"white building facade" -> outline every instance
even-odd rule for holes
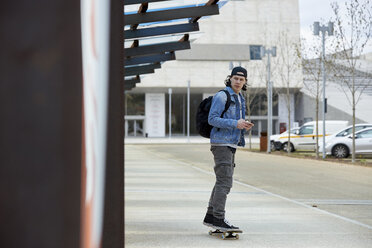
[[[288,126],[288,110],[290,114],[291,127],[297,120],[295,115],[296,95],[302,87],[303,78],[301,65],[295,51],[300,43],[300,26],[298,0],[246,0],[234,1],[230,0],[220,10],[220,14],[199,21],[201,32],[196,40],[192,41],[190,50],[176,52],[176,60],[166,62],[154,73],[142,77],[137,87],[126,93],[127,119],[131,116],[136,116],[145,122],[127,122],[127,135],[146,135],[150,137],[157,137],[169,135],[169,121],[171,125],[171,135],[185,135],[187,128],[187,86],[190,81],[190,128],[191,134],[196,134],[195,125],[195,116],[197,107],[204,97],[214,94],[225,87],[224,81],[231,70],[232,66],[240,65],[247,68],[249,89],[246,95],[252,113],[245,117],[255,123],[254,136],[267,129],[267,97],[266,93],[267,75],[267,57],[261,58],[259,51],[261,46],[271,47],[276,45],[277,51],[277,56],[271,59],[271,80],[274,86],[273,107],[273,133],[278,133]],[[158,105],[148,103],[156,99]],[[172,93],[170,97],[169,88]]]

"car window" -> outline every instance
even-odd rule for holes
[[[301,126],[299,133],[300,135],[313,134],[313,131],[314,127],[312,126],[303,126],[302,128]]]
[[[352,132],[352,128],[353,127],[349,128],[340,132],[335,136],[337,137],[344,137],[348,135]]]
[[[295,128],[297,129],[292,129],[291,128],[290,133],[293,134],[299,129]],[[288,132],[287,130],[286,132]]]
[[[349,128],[343,131],[339,132],[336,136],[337,137],[344,137],[351,134],[352,132],[352,128],[353,127]],[[355,129],[356,132],[366,128],[370,126],[356,126]]]
[[[372,130],[369,130],[361,132],[356,136],[359,138],[372,138]]]
[[[361,130],[367,127],[363,126],[358,126],[354,128],[356,129],[355,130],[356,132]]]

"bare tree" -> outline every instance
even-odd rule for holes
[[[257,76],[259,81],[261,81],[261,75],[265,69],[263,65],[262,61],[258,61],[253,64],[248,71],[247,80],[248,78],[248,86],[247,90],[244,94],[246,101],[246,114],[248,117],[248,121],[252,122],[251,121],[251,116],[257,106],[256,104],[253,104],[262,93],[264,93],[265,89],[266,88],[259,87],[258,85],[254,85],[254,79],[257,79],[256,75]],[[252,149],[252,144],[251,140],[252,136],[252,129],[250,129],[249,132],[249,149]],[[249,62],[252,64],[254,62]]]
[[[321,42],[319,37],[317,37],[317,42],[310,44],[305,44],[306,40],[302,40],[302,44],[301,47],[297,47],[297,54],[302,62],[302,66],[304,74],[304,86],[306,93],[313,97],[315,101],[315,110],[316,132],[316,158],[319,159],[319,106],[321,94],[322,80],[322,76],[321,63],[323,58],[321,55],[322,52],[321,47]],[[315,58],[310,58],[311,55]],[[326,66],[329,63],[325,62]]]
[[[291,108],[291,97],[298,88],[302,83],[302,79],[303,78],[299,79],[298,74],[301,68],[301,60],[298,56],[296,47],[297,48],[300,41],[295,39],[289,35],[289,30],[284,30],[279,33],[278,39],[277,58],[273,61],[276,61],[277,73],[279,77],[279,81],[274,83],[278,87],[285,89],[285,96],[286,104],[288,115],[288,130],[291,130],[291,112],[295,110]],[[293,148],[291,144],[290,139],[291,134],[292,133],[288,132],[288,139],[283,148],[285,150],[289,153],[291,152]]]
[[[340,84],[352,108],[352,123],[353,127],[352,136],[352,162],[355,163],[355,120],[356,106],[360,99],[360,98],[367,86],[371,85],[371,75],[368,73],[362,73],[358,70],[360,67],[360,57],[363,53],[367,44],[371,40],[372,30],[372,17],[371,12],[372,8],[371,1],[367,0],[362,1],[358,0],[349,0],[351,1],[346,1],[342,9],[337,2],[331,4],[334,13],[335,23],[335,34],[337,45],[337,50],[341,51],[342,57],[341,61],[335,58],[333,66],[334,76]],[[346,13],[341,14],[342,10]]]

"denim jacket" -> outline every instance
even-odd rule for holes
[[[241,93],[239,93],[239,96],[235,93],[231,87],[224,88],[230,93],[231,97],[231,103],[229,108],[221,119],[220,117],[225,107],[225,104],[227,100],[227,96],[225,92],[221,91],[217,93],[213,98],[211,107],[208,118],[208,123],[213,127],[211,131],[210,138],[210,143],[232,144],[245,147],[245,142],[244,137],[245,129],[241,130],[237,128],[237,124],[240,117],[240,107],[238,97],[240,97],[243,110],[242,113],[242,119],[245,119],[245,100]]]

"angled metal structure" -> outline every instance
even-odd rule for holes
[[[166,21],[185,18],[196,18],[202,16],[214,15],[219,14],[219,10],[217,5],[211,5],[209,6],[193,7],[176,9],[164,10],[146,13],[142,13],[132,14],[126,16],[126,24],[132,25],[137,24],[155,22],[162,21]]]
[[[145,74],[149,71],[155,72],[154,71],[154,69],[157,69],[161,67],[160,63],[155,63],[151,64],[142,66],[137,66],[127,67],[126,70],[126,76],[130,76],[134,75]]]
[[[138,56],[163,53],[170,51],[182,50],[186,49],[190,49],[190,43],[187,41],[184,41],[180,42],[170,42],[152,45],[148,45],[144,46],[129,48],[125,49],[125,56],[132,56],[130,57]]]
[[[166,0],[126,0],[125,2],[124,0],[124,5],[140,4],[144,3],[157,2],[168,1]]]
[[[204,5],[186,6],[180,6],[174,7],[174,4],[169,7],[156,9],[150,9],[149,3],[167,2],[166,0],[127,0],[124,4],[125,8],[132,5],[141,4],[134,10],[132,7],[132,12],[124,13],[123,17],[126,28],[124,32],[124,41],[126,45],[124,51],[124,69],[126,77],[135,76],[134,78],[124,80],[124,90],[132,89],[140,81],[140,75],[154,73],[156,68],[158,70],[163,62],[176,59],[174,51],[190,49],[190,40],[189,42],[190,33],[199,31],[199,26],[198,21],[201,17],[219,14],[218,0],[212,0],[206,1]],[[181,37],[175,40],[176,35]],[[167,3],[162,4],[167,7]]]
[[[195,23],[188,23],[182,24],[172,25],[157,27],[139,29],[131,30],[125,30],[124,34],[127,40],[131,39],[135,39],[154,36],[168,35],[180,33],[185,33],[199,31],[199,26],[197,22]]]

